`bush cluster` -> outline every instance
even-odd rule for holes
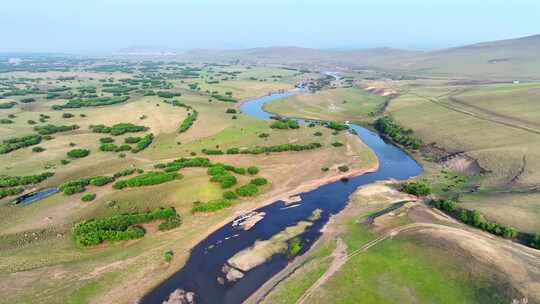
[[[137,143],[135,148],[133,149],[132,150],[133,153],[137,153],[145,149],[153,142],[154,136],[152,133],[147,133],[149,134],[144,135],[141,140]]]
[[[177,171],[183,168],[190,167],[209,167],[211,164],[209,158],[199,157],[195,157],[193,158],[183,158],[175,160],[171,162],[167,163],[156,164],[154,167],[156,168],[163,169],[168,172]]]
[[[186,132],[193,124],[196,120],[198,116],[198,112],[195,110],[192,111],[192,112],[188,114],[188,116],[184,119],[179,128],[178,131],[180,133]]]
[[[115,140],[111,137],[104,137],[102,138],[101,138],[98,140],[102,143],[113,143],[114,141]]]
[[[465,223],[481,229],[490,233],[507,238],[512,238],[517,236],[517,232],[514,228],[492,222],[486,221],[482,216],[477,210],[463,210],[460,216],[460,220]]]
[[[255,175],[259,173],[259,168],[255,166],[251,166],[247,168],[247,172],[251,175]]]
[[[83,99],[73,99],[62,105],[52,105],[52,109],[56,110],[60,110],[66,108],[71,108],[92,107],[110,105],[115,104],[122,103],[128,100],[130,96],[113,96],[111,97],[95,97]]]
[[[126,137],[124,140],[125,143],[128,144],[133,144],[138,143],[141,139],[141,137],[133,137],[129,136],[131,137]]]
[[[157,94],[159,97],[164,98],[173,98],[179,96],[181,96],[181,93],[177,93],[164,91],[158,91]]]
[[[223,199],[219,199],[211,200],[207,202],[194,202],[194,204],[192,208],[192,213],[208,212],[212,212],[220,210],[232,206],[232,202],[228,199],[222,198]]]
[[[21,187],[14,187],[12,188],[0,188],[0,199],[9,196],[17,195],[23,192],[25,188]]]
[[[309,144],[284,144],[269,146],[258,146],[245,149],[234,148],[230,148],[226,151],[234,152],[228,154],[237,154],[236,151],[237,151],[241,154],[257,154],[277,152],[296,151],[300,151],[316,149],[323,146],[319,143],[311,143]],[[203,149],[202,153],[209,155],[221,155],[225,153],[221,150],[215,149]]]
[[[284,118],[280,118],[271,123],[270,127],[274,129],[297,129],[300,127],[298,121],[293,119]]]
[[[3,102],[5,103],[0,103],[0,109],[9,109],[13,107],[18,103],[14,102]]]
[[[94,200],[96,198],[96,194],[92,193],[87,193],[89,194],[86,194],[81,197],[81,201],[86,202],[88,202]]]
[[[432,206],[438,209],[451,213],[457,209],[457,202],[453,200],[447,199],[439,199],[437,200],[433,199],[428,202],[431,206]]]
[[[79,129],[79,126],[74,124],[75,125],[63,125],[57,126],[50,124],[46,125],[40,126],[35,126],[34,129],[38,134],[43,135],[49,135],[61,132],[71,131],[74,130]]]
[[[90,150],[86,149],[73,149],[67,152],[67,156],[73,158],[82,158],[87,156],[90,154]]]
[[[115,144],[110,143],[106,143],[101,145],[100,146],[100,150],[106,152],[116,152],[129,151],[133,148],[130,145],[126,144],[121,145],[119,146]]]
[[[208,173],[211,177],[212,175],[211,181],[220,183],[222,189],[226,189],[231,187],[238,183],[236,177],[229,173],[225,167],[225,166],[221,165],[214,165],[208,168],[207,174]]]
[[[413,182],[409,182],[405,183],[401,186],[400,191],[410,194],[418,196],[423,196],[427,195],[431,193],[431,189],[428,183],[424,181],[411,181]]]
[[[236,194],[243,197],[251,196],[255,196],[258,192],[258,189],[256,185],[252,183],[248,183],[237,188],[236,190]]]
[[[113,184],[113,189],[122,189],[128,187],[137,187],[153,185],[160,184],[184,177],[180,173],[174,172],[164,172],[152,171],[124,180],[118,181]]]
[[[386,135],[396,142],[406,147],[413,149],[419,149],[423,142],[418,138],[412,136],[413,131],[410,129],[405,129],[400,126],[389,117],[385,116],[376,120],[375,124],[375,128],[380,132],[385,135]]]
[[[220,101],[227,102],[236,103],[237,101],[237,100],[231,97],[218,94],[211,94],[211,97],[216,99]]]
[[[80,245],[85,246],[90,246],[97,245],[105,241],[115,241],[135,239],[145,236],[145,229],[133,225],[145,223],[157,220],[163,220],[163,225],[159,225],[159,230],[164,230],[171,229],[180,225],[181,221],[180,217],[176,212],[174,208],[158,208],[148,212],[140,213],[121,214],[99,219],[92,219],[75,224],[72,228],[72,232],[75,237],[76,242]]]
[[[27,135],[29,136],[24,136],[20,137],[5,139],[7,140],[2,140],[2,144],[0,144],[0,154],[5,154],[18,149],[24,148],[29,146],[36,145],[40,143],[42,139],[42,135]]]
[[[327,121],[329,122],[325,122],[322,124],[328,128],[338,131],[346,130],[350,128],[350,126],[349,125],[336,122],[332,121]]]
[[[20,176],[0,176],[0,188],[6,187],[10,187],[30,185],[38,184],[39,183],[54,175],[54,172],[42,172],[44,173],[34,175]]]
[[[109,133],[114,136],[122,135],[129,132],[140,132],[148,130],[148,128],[144,126],[137,125],[130,123],[120,123],[116,124],[111,127],[106,126],[102,124],[96,125],[91,125],[90,128],[93,132],[98,133]]]

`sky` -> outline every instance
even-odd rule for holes
[[[197,48],[242,48],[276,46],[293,46],[319,48],[345,48],[390,47],[410,49],[435,49],[486,41],[540,34],[540,0],[325,0],[84,0],[1,0],[0,9],[0,52],[50,52],[83,53],[113,52],[126,47],[141,46],[175,50],[183,50]]]

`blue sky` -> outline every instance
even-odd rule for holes
[[[485,41],[530,35],[540,33],[540,0],[431,0],[375,0],[371,1],[359,0],[297,1],[271,0],[73,0],[3,0],[0,6],[0,52],[13,51],[92,52],[109,52],[131,46],[154,46],[175,49],[206,48],[234,48],[268,46],[295,46],[325,48],[374,47],[385,46],[414,49],[433,49]]]

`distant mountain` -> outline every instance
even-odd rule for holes
[[[430,52],[421,54],[401,60],[394,68],[434,75],[449,76],[461,76],[488,79],[492,78],[503,79],[518,79],[527,80],[529,79],[540,80],[540,35],[535,35],[521,38],[487,42]]]
[[[420,52],[386,48],[344,50],[338,50],[318,49],[287,46],[280,47],[270,47],[229,50],[217,50],[197,49],[186,52],[182,54],[186,59],[208,61],[232,61],[237,60],[244,63],[285,64],[294,65],[327,66],[340,65],[350,67],[356,67],[373,65],[381,62],[398,61],[418,54]]]
[[[147,46],[135,46],[133,47],[126,48],[116,51],[115,55],[141,56],[158,56],[156,57],[165,56],[174,56],[178,55],[178,53],[174,51],[162,48],[151,47]]]

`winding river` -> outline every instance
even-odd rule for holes
[[[360,139],[373,150],[379,161],[379,167],[377,171],[323,185],[317,189],[299,194],[302,200],[298,207],[285,209],[284,202],[278,201],[256,210],[267,213],[265,217],[249,230],[236,230],[230,223],[220,228],[194,247],[184,267],[154,289],[142,299],[141,304],[150,304],[161,303],[169,298],[170,293],[179,288],[196,294],[196,304],[240,303],[246,299],[264,283],[287,265],[288,260],[285,254],[277,254],[265,263],[246,272],[243,278],[233,283],[220,284],[216,278],[223,276],[221,269],[227,260],[237,253],[253,245],[256,240],[266,240],[286,228],[308,218],[315,209],[322,209],[322,215],[299,237],[308,244],[301,253],[305,252],[320,235],[320,231],[331,215],[338,213],[345,207],[351,194],[360,186],[381,180],[390,179],[404,180],[422,173],[422,167],[405,152],[385,141],[375,133],[355,124],[350,127],[355,130]],[[265,112],[262,108],[265,103],[292,95],[292,91],[273,94],[245,102],[240,108],[243,113],[262,119],[269,119],[272,114]]]

